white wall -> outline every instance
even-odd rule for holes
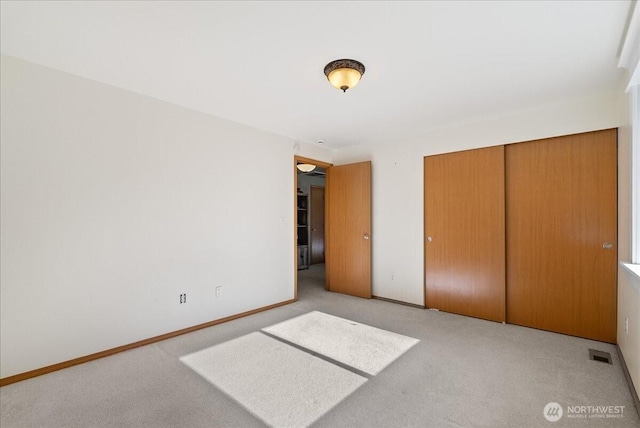
[[[618,290],[618,344],[623,355],[633,383],[636,390],[640,395],[640,279],[637,274],[633,274],[625,268],[620,267],[619,271]],[[625,319],[628,319],[629,330],[625,334]]]
[[[333,155],[334,151],[324,146],[317,144],[307,144],[300,142],[296,142],[294,145],[294,154],[309,159],[326,163],[332,163],[333,159]]]
[[[617,335],[618,343],[622,352],[636,390],[640,393],[640,278],[620,265],[618,273],[618,302]],[[632,211],[632,191],[631,187],[632,179],[632,150],[631,105],[632,99],[631,94],[628,93],[621,97],[620,124],[618,134],[618,240],[619,247],[618,256],[620,261],[630,263],[632,255],[631,225]],[[628,319],[628,330],[625,332],[625,325]],[[621,87],[621,92],[625,91]]]
[[[2,55],[1,60],[1,243],[0,378],[17,374],[293,298],[293,153],[331,160],[330,152],[291,140],[75,76]],[[214,286],[223,286],[223,297],[215,297]],[[179,294],[187,293],[187,304],[179,304]]]
[[[379,145],[363,145],[334,152],[334,161],[336,165],[366,160],[372,160],[373,211],[372,215],[373,269],[373,295],[420,305],[424,304],[423,273],[423,157],[429,155],[531,140],[542,138],[616,127],[619,121],[620,93],[608,93],[527,110],[516,111],[507,115],[463,123],[457,126],[434,131],[418,139],[406,141],[397,141]]]

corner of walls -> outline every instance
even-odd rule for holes
[[[632,100],[631,94],[625,92],[626,84],[623,82],[628,79],[623,79],[620,88],[620,95],[617,103],[619,120],[618,129],[618,260],[624,262],[631,262],[632,204],[632,164],[633,160],[632,151],[632,120],[631,116],[632,112],[631,106]]]
[[[335,161],[337,165],[366,161],[372,161],[372,238],[373,242],[372,255],[372,292],[375,296],[422,306],[424,301],[422,268],[423,264],[422,238],[423,232],[422,157],[414,146],[405,144],[365,144],[337,150],[335,154]]]

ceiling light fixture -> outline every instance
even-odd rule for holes
[[[297,164],[297,169],[301,171],[302,172],[307,173],[313,171],[316,167],[316,165],[304,163],[299,163],[301,164]]]
[[[348,89],[352,88],[357,85],[365,71],[364,65],[358,61],[350,59],[340,59],[331,62],[325,66],[324,73],[332,85],[344,92]]]

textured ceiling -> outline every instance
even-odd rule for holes
[[[324,140],[331,149],[367,142],[383,143],[422,136],[429,130],[510,111],[613,90],[619,82],[622,73],[617,67],[617,56],[631,2],[627,1],[398,2],[243,2],[100,2],[1,2],[1,52],[6,54],[306,142]],[[347,57],[364,62],[367,71],[359,85],[345,94],[333,88],[323,75],[323,67],[332,60]]]

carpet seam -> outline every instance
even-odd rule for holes
[[[260,329],[259,333],[276,340],[282,343],[297,349],[306,353],[309,355],[316,357],[353,373],[365,378],[369,380],[376,376],[372,375],[334,359],[325,355],[302,346],[294,343],[265,331],[261,330]]]

